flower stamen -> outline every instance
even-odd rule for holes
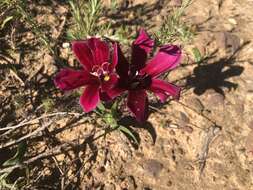
[[[105,75],[104,77],[104,81],[109,81],[110,80],[110,76],[109,75]]]

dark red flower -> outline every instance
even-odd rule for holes
[[[62,69],[56,76],[54,80],[55,85],[62,90],[66,91],[74,89],[80,87],[85,86],[85,90],[80,98],[80,103],[86,113],[94,109],[100,101],[101,94],[105,93],[111,89],[117,82],[118,78],[115,72],[115,68],[118,60],[117,55],[117,45],[115,42],[112,46],[113,52],[110,51],[110,43],[104,42],[97,38],[92,38],[84,41],[74,41],[72,44],[72,48],[75,55],[78,60],[82,65],[83,69],[82,70]]]
[[[148,115],[148,100],[146,90],[150,90],[158,96],[163,103],[169,95],[175,98],[179,98],[180,92],[180,88],[172,84],[159,79],[158,78],[160,75],[170,70],[175,68],[180,62],[181,54],[181,50],[178,46],[172,45],[166,45],[162,46],[153,58],[147,61],[147,56],[152,50],[154,46],[154,42],[142,28],[139,35],[132,45],[132,57],[130,65],[124,56],[118,45],[118,64],[116,68],[117,72],[120,77],[117,86],[108,92],[109,96],[113,97],[117,96],[123,92],[127,90],[128,94],[127,104],[132,113],[134,114],[138,121],[142,122],[146,120]]]

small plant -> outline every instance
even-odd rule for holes
[[[102,4],[100,0],[90,0],[86,1],[82,0],[71,0],[69,1],[72,11],[73,18],[74,20],[74,24],[73,29],[68,32],[68,37],[71,39],[84,39],[91,35],[100,34],[100,32],[106,30],[107,26],[102,26],[99,22],[101,17],[102,9]]]
[[[165,19],[161,26],[160,30],[154,34],[155,37],[158,43],[158,44],[171,43],[177,40],[183,41],[183,42],[187,41],[192,38],[193,34],[190,27],[186,25],[187,24],[182,21],[182,17],[186,8],[191,4],[192,0],[183,0],[181,7],[176,9],[172,11],[172,13],[165,17]]]
[[[4,162],[2,166],[6,167],[10,166],[14,166],[18,164],[22,163],[24,155],[25,155],[27,149],[27,145],[26,142],[21,142],[18,146],[15,155],[6,161]],[[17,185],[18,181],[18,179],[12,184],[13,183],[9,183],[8,177],[13,170],[10,170],[5,172],[1,174],[0,175],[0,189],[9,190],[7,189],[14,190],[18,189]]]
[[[178,99],[180,94],[180,88],[174,85],[159,79],[161,75],[173,69],[179,65],[181,56],[181,50],[178,46],[172,45],[165,45],[161,47],[154,57],[148,60],[148,56],[154,48],[154,40],[149,37],[145,30],[141,29],[139,34],[133,43],[132,48],[132,52],[131,65],[124,56],[118,43],[113,41],[107,41],[93,37],[89,39],[80,41],[73,41],[72,46],[73,52],[83,68],[82,70],[74,70],[66,68],[61,70],[56,76],[54,80],[56,86],[63,91],[68,91],[85,86],[85,89],[80,98],[80,104],[85,112],[95,111],[103,120],[106,126],[110,126],[111,129],[118,129],[124,133],[130,135],[131,139],[136,140],[131,132],[131,130],[119,124],[123,114],[120,111],[119,102],[124,102],[127,95],[127,106],[129,110],[139,123],[144,123],[148,117],[148,95],[146,91],[151,91],[164,103],[169,96]]]
[[[49,98],[47,98],[43,100],[42,103],[45,110],[45,112],[47,112],[51,111],[54,107],[55,103],[53,99]]]
[[[103,12],[108,11],[114,11],[118,8],[118,4],[116,0],[111,0],[109,8],[104,7],[101,0],[85,0],[87,1],[79,0],[72,0],[69,2],[72,10],[73,20],[71,27],[67,34],[68,39],[73,40],[78,40],[85,39],[91,36],[98,36],[108,38],[112,40],[119,41],[122,43],[127,44],[129,41],[129,33],[128,30],[130,29],[123,25],[117,28],[116,32],[112,32],[112,22],[107,20],[106,18],[102,17]]]

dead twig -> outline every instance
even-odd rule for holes
[[[40,159],[42,159],[50,156],[55,155],[62,153],[62,149],[63,150],[67,151],[71,147],[69,143],[65,143],[63,144],[58,146],[45,152],[38,155],[25,161],[21,164],[17,164],[13,166],[5,168],[0,170],[0,174],[5,173],[7,173],[13,171],[15,169],[19,168],[23,168],[27,166],[27,165],[32,163]]]
[[[220,127],[216,125],[210,127],[205,131],[205,135],[204,135],[201,149],[200,153],[198,157],[198,161],[200,165],[199,166],[200,172],[200,176],[201,176],[203,172],[206,165],[206,160],[208,155],[209,149],[209,147],[212,141],[216,138],[218,134],[221,130],[221,127]]]
[[[83,138],[87,139],[81,144],[80,145],[79,140],[72,140],[74,141],[64,143],[47,151],[40,154],[25,161],[21,164],[16,164],[16,165],[1,169],[0,167],[0,174],[4,173],[8,173],[18,168],[24,168],[28,165],[40,159],[46,158],[52,156],[58,155],[62,153],[63,151],[66,152],[79,146],[80,147],[84,146],[85,143],[88,143],[88,140],[91,140],[93,142],[97,140],[102,137],[104,137],[104,133],[107,133],[109,132],[107,131],[102,134],[99,135],[91,139],[90,139],[90,135]],[[116,129],[113,129],[109,131],[110,132]],[[43,126],[46,127],[47,127],[47,125]]]
[[[0,145],[0,149],[12,146],[13,145],[17,144],[27,139],[30,139],[36,136],[37,134],[38,133],[42,131],[46,128],[50,126],[53,122],[54,121],[51,121],[47,123],[48,124],[43,125],[32,132],[16,140],[11,141]]]
[[[26,119],[20,122],[19,124],[8,127],[0,128],[0,131],[11,130],[16,129],[23,126],[31,124],[38,123],[39,121],[40,120],[46,118],[55,116],[60,115],[69,115],[80,116],[84,115],[84,113],[80,114],[82,113],[65,112],[55,112],[57,113],[46,114],[31,120],[27,121]]]

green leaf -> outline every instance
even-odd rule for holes
[[[192,50],[194,57],[195,60],[198,64],[202,59],[202,57],[200,52],[198,48],[194,47],[196,48],[193,48]]]
[[[105,117],[103,118],[106,123],[107,124],[113,128],[116,128],[117,126],[117,122],[112,115],[113,114],[107,113],[103,116]]]
[[[13,16],[8,16],[2,23],[0,29],[1,31],[7,23],[13,19]]]
[[[111,108],[111,113],[114,119],[115,117],[115,119],[119,118],[120,114],[118,108],[119,102],[116,100],[113,104]]]
[[[27,149],[27,144],[24,142],[22,142],[18,145],[16,154],[11,158],[3,163],[3,166],[12,166],[17,164],[21,162],[24,156]]]
[[[99,103],[97,107],[99,111],[103,113],[104,111],[105,113],[106,108],[105,107],[102,103]]]
[[[117,128],[125,134],[129,136],[127,137],[129,137],[137,144],[139,144],[137,139],[134,134],[134,133],[124,126],[121,125]]]

